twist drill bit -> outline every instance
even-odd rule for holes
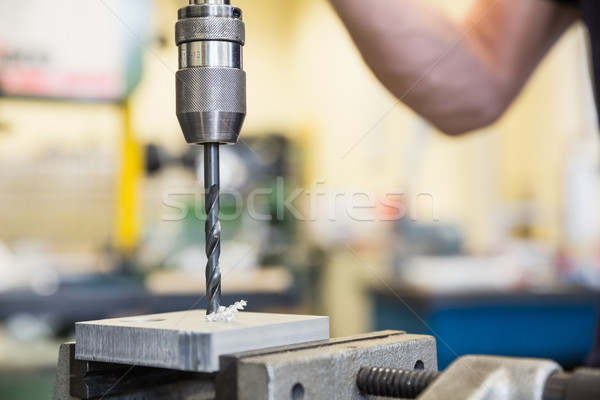
[[[218,311],[220,305],[221,283],[221,275],[219,265],[221,228],[218,217],[220,208],[219,197],[220,188],[219,177],[219,144],[204,144],[204,171],[205,193],[205,209],[206,213],[205,232],[205,246],[207,261],[205,272],[206,278],[206,287],[208,302],[207,315]]]
[[[176,113],[185,138],[189,144],[204,144],[205,204],[207,219],[205,225],[205,243],[207,259],[206,273],[208,305],[207,315],[218,311],[220,304],[221,278],[219,266],[221,228],[219,222],[219,144],[236,144],[246,113],[246,77],[242,67],[242,47],[245,41],[245,31],[241,9],[230,5],[230,0],[189,0],[189,4],[178,11],[178,21],[176,25],[176,43],[179,49],[179,69],[176,75]]]

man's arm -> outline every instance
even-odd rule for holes
[[[384,85],[395,95],[441,130],[449,134],[459,134],[490,124],[502,114],[517,95],[541,59],[569,25],[579,17],[578,11],[572,7],[545,0],[477,0],[465,19],[459,23],[453,22],[436,10],[417,0],[330,0],[348,29],[367,63]]]

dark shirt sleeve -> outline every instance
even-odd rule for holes
[[[553,2],[557,3],[573,5],[577,5],[579,1],[580,0],[550,0]]]

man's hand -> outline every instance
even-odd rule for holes
[[[579,16],[577,9],[547,0],[477,0],[463,22],[453,22],[436,10],[418,0],[330,0],[348,29],[367,63],[379,79],[393,94],[444,132],[452,135],[466,132],[492,123],[502,114],[518,94],[538,63],[561,35]]]

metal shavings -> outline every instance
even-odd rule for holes
[[[243,310],[247,303],[244,299],[228,307],[220,306],[217,312],[214,312],[206,316],[206,319],[210,322],[215,322],[219,321],[228,322],[235,318],[235,314],[241,310]]]

